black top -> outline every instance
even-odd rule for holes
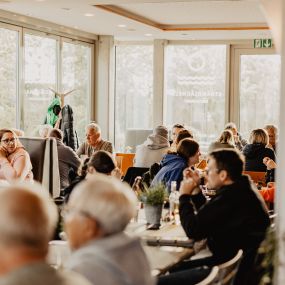
[[[243,154],[244,154],[246,159],[245,164],[245,171],[255,171],[266,172],[267,168],[263,163],[263,158],[265,157],[269,157],[269,158],[274,160],[275,162],[275,154],[273,150],[269,148],[266,148],[265,145],[261,144],[249,144],[245,146],[243,150]]]
[[[266,230],[270,223],[268,215],[261,197],[252,187],[247,176],[243,176],[240,180],[230,185],[223,187],[217,191],[217,195],[207,203],[202,193],[195,195],[182,195],[180,198],[180,215],[181,223],[188,237],[195,240],[199,240],[207,238],[209,248],[217,265],[227,261],[235,255],[240,248],[245,251],[258,247],[260,243],[264,238]],[[198,213],[194,212],[194,205]]]

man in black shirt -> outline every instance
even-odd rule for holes
[[[158,284],[174,284],[176,276],[178,276],[180,285],[185,284],[191,285],[193,272],[197,272],[190,268],[207,265],[208,269],[215,265],[223,263],[234,257],[239,249],[243,249],[243,258],[234,284],[243,285],[247,285],[247,278],[249,277],[257,250],[264,237],[270,222],[263,200],[247,176],[242,175],[244,162],[240,154],[233,150],[218,150],[210,154],[206,172],[207,188],[216,190],[216,196],[206,203],[206,200],[199,187],[200,183],[200,178],[197,172],[190,169],[184,170],[184,179],[180,189],[180,215],[181,223],[188,237],[197,241],[203,239],[207,239],[208,246],[212,254],[210,257],[184,263],[180,268],[184,271],[173,273],[160,279]]]

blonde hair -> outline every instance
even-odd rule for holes
[[[224,130],[221,134],[218,140],[221,143],[225,143],[229,144],[234,145],[234,138],[233,134],[231,130],[227,129],[228,130]]]
[[[252,144],[261,144],[266,146],[268,144],[269,140],[267,132],[263,129],[256,129],[252,131],[250,135],[249,142]]]

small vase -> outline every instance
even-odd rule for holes
[[[158,205],[154,205],[144,204],[145,214],[147,224],[150,225],[150,224],[156,226],[157,228],[158,229],[160,225],[160,222],[162,214],[163,204]]]

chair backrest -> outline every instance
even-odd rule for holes
[[[127,182],[132,188],[133,182],[134,184],[135,179],[137,176],[141,176],[146,172],[150,169],[149,168],[133,167],[129,167],[126,174],[124,177],[123,181]]]
[[[116,153],[116,157],[117,163],[121,164],[120,165],[120,168],[122,172],[122,175],[125,176],[128,169],[128,168],[133,166],[133,163],[135,154],[133,153]]]
[[[266,186],[266,172],[262,172],[248,171],[244,171],[243,174],[246,174],[250,176],[254,183],[259,184],[263,185],[261,186]]]
[[[224,263],[219,265],[219,272],[218,277],[219,275],[219,280],[218,284],[227,285],[232,285],[234,281],[234,279],[238,270],[239,266],[243,253],[244,252],[240,249],[235,256],[230,260]]]
[[[214,266],[211,271],[210,273],[205,279],[195,285],[214,285],[216,284],[219,270],[217,266]]]
[[[23,145],[28,153],[29,153],[33,169],[32,170],[34,176],[34,180],[40,182],[49,192],[53,198],[60,196],[60,181],[59,174],[58,157],[56,141],[55,139],[51,138],[44,139],[40,138],[36,138],[20,137],[20,141]]]

